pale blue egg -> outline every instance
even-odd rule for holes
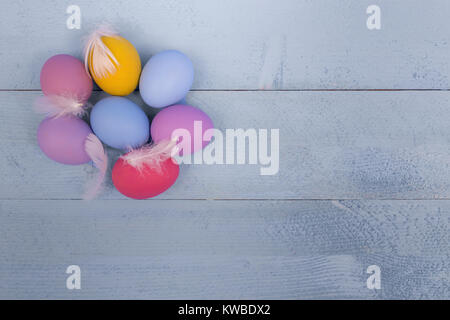
[[[193,65],[189,58],[184,54],[175,50],[167,50],[159,53],[150,58],[144,67],[141,74],[139,87],[141,96],[145,103],[152,107],[159,108],[165,107],[176,103],[184,98],[192,86],[194,75]]]
[[[108,146],[126,151],[132,148],[138,148],[147,142],[149,138],[149,121],[147,116],[139,106],[126,98],[113,96],[105,98],[96,103],[91,112],[90,117],[90,122],[92,129],[99,139]]]

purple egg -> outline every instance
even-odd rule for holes
[[[43,120],[39,126],[37,134],[38,142],[40,149],[51,159],[62,164],[75,165],[80,165],[92,161],[85,150],[85,141],[87,137],[92,131],[86,122],[75,116],[63,116],[56,118],[48,118]]]
[[[213,124],[210,118],[201,110],[192,106],[186,105],[174,105],[164,109],[157,114],[152,121],[151,126],[151,135],[153,142],[157,143],[162,140],[170,139],[175,130],[180,129],[184,129],[188,131],[190,135],[191,145],[191,153],[202,149],[209,143],[210,139],[203,140],[203,137],[206,130],[213,128]],[[194,139],[202,139],[198,143],[194,143]],[[194,130],[194,124],[196,128]]]
[[[87,101],[91,95],[93,88],[93,82],[92,80],[86,71],[83,63],[73,56],[65,54],[60,54],[52,57],[47,60],[42,68],[40,76],[40,81],[42,90],[45,95],[60,95],[73,98],[83,102]]]

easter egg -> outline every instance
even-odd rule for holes
[[[46,156],[55,161],[63,164],[74,165],[80,165],[92,161],[85,150],[85,142],[88,135],[92,132],[88,124],[79,118],[74,116],[63,116],[56,118],[45,118],[40,124],[38,129],[37,136],[39,146]]]
[[[151,125],[151,136],[153,141],[157,143],[158,142],[167,139],[171,139],[176,129],[184,129],[190,136],[190,149],[191,153],[203,149],[209,142],[211,138],[204,140],[203,138],[205,131],[213,128],[212,120],[201,110],[192,106],[186,105],[174,105],[161,110],[153,119]],[[195,142],[195,139],[202,140]]]
[[[93,88],[93,84],[92,80],[86,71],[82,62],[73,56],[65,54],[59,54],[48,59],[43,66],[40,75],[40,82],[42,90],[45,95],[56,95],[70,97],[82,102],[86,102],[91,95]]]
[[[92,129],[97,137],[104,143],[114,148],[124,150],[128,150],[132,148],[137,148],[146,143],[149,138],[149,121],[146,115],[139,106],[126,98],[120,97],[106,97],[95,104],[90,115],[90,122]]]
[[[160,168],[157,169],[145,166],[140,170],[130,165],[121,158],[119,158],[112,169],[112,180],[114,185],[118,191],[129,198],[138,199],[144,199],[154,197],[169,189],[175,182],[179,174],[179,166],[171,157],[160,164]]]
[[[126,39],[117,35],[100,36],[101,46],[92,46],[88,54],[88,62],[90,73],[99,87],[104,91],[112,95],[121,96],[128,95],[136,89],[141,71],[141,63],[139,55],[134,46]]]
[[[144,67],[141,75],[139,87],[141,96],[145,103],[152,107],[159,108],[165,107],[176,103],[184,98],[192,86],[194,75],[193,65],[189,58],[181,52],[174,50],[168,50],[159,53],[150,58]]]

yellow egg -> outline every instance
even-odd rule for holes
[[[101,36],[98,47],[91,48],[88,58],[89,70],[93,78],[99,87],[104,91],[112,95],[120,96],[124,96],[129,94],[135,90],[138,84],[141,71],[141,63],[139,55],[134,46],[126,39],[117,35],[112,36]]]

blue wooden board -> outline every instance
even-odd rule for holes
[[[68,2],[52,0],[39,1],[39,6],[30,0],[4,2],[0,14],[0,27],[2,31],[0,44],[1,60],[0,89],[39,89],[39,73],[41,65],[50,55],[67,52],[81,57],[83,36],[97,24],[107,22],[113,25],[136,46],[144,63],[154,53],[169,48],[184,51],[190,56],[196,67],[195,89],[440,89],[450,88],[450,39],[449,30],[450,2],[443,0],[411,0],[405,1],[379,0],[375,3],[381,7],[381,30],[368,30],[366,8],[374,2],[367,0],[292,0],[276,1],[272,0],[190,1],[137,1],[81,0],[70,2],[81,8],[81,30],[67,30],[66,25]]]
[[[43,201],[4,200],[0,202],[2,209],[0,231],[6,244],[0,254],[3,262],[0,266],[0,297],[7,298],[204,298],[269,298],[273,299],[352,298],[370,299],[377,298],[449,298],[449,262],[448,258],[450,201],[291,201],[245,200],[233,201],[183,200],[122,201],[118,200],[85,202],[69,200]],[[82,288],[79,292],[67,290],[65,286],[65,269],[72,264],[78,264],[82,270]],[[374,264],[379,265],[382,271],[382,289],[373,291],[366,288],[367,267]]]
[[[38,4],[30,0],[3,3],[0,16],[0,146],[4,155],[0,161],[0,299],[88,298],[267,299],[450,299],[450,117],[450,34],[450,2],[442,0],[418,1],[301,0],[189,1],[75,1],[82,11],[81,30],[66,29],[66,2],[45,0]],[[90,165],[65,166],[52,162],[42,154],[36,143],[36,130],[42,117],[32,112],[33,101],[40,95],[39,74],[43,62],[54,53],[68,53],[81,57],[81,39],[99,22],[110,22],[137,47],[143,62],[160,50],[172,48],[186,52],[194,62],[196,75],[193,89],[186,101],[206,111],[218,129],[246,128],[280,129],[280,171],[274,176],[261,176],[259,165],[182,165],[180,177],[172,189],[153,199],[141,201],[128,200],[114,189],[109,176],[98,200],[81,201],[84,183],[96,172]],[[82,290],[67,290],[65,269],[70,265],[79,265],[82,271]],[[366,29],[366,8],[375,3],[381,8],[381,30]],[[366,283],[370,264],[381,268],[381,289],[368,289]],[[129,96],[152,117],[158,111],[144,105],[137,92]],[[121,153],[108,149],[111,165]],[[92,102],[106,95],[95,91]]]
[[[169,199],[357,199],[361,198],[382,199],[450,199],[450,127],[446,112],[450,105],[450,92],[278,92],[268,91],[249,92],[197,91],[189,93],[186,101],[208,112],[216,127],[224,132],[228,128],[263,128],[280,130],[279,172],[274,175],[260,175],[260,164],[230,165],[182,165],[179,179],[173,187],[158,198]],[[96,172],[92,166],[65,166],[49,160],[40,150],[36,142],[36,131],[42,117],[32,112],[33,101],[42,93],[38,92],[0,92],[0,104],[6,108],[0,109],[0,145],[6,154],[0,167],[0,175],[4,177],[0,182],[1,199],[81,199],[86,181]],[[125,199],[114,187],[108,175],[105,191],[101,195],[101,199]],[[152,116],[156,110],[146,107],[137,93],[130,97]],[[111,167],[121,153],[110,150]],[[106,94],[94,94],[93,102]]]

